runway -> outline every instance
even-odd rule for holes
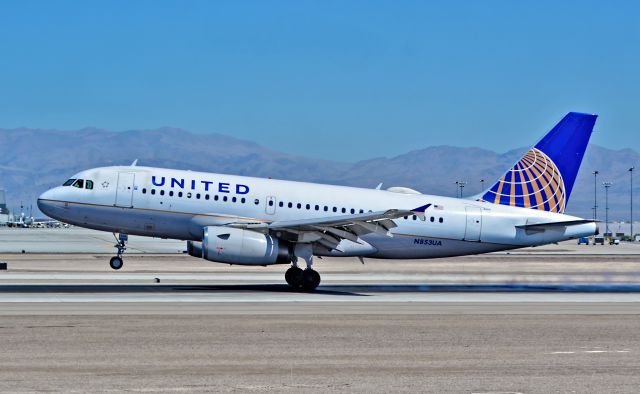
[[[122,271],[114,272],[107,267],[108,255],[89,250],[74,254],[0,253],[0,261],[8,262],[9,271],[0,271],[0,392],[324,392],[539,393],[559,392],[600,393],[604,392],[635,393],[640,385],[640,257],[634,245],[592,254],[568,244],[510,254],[499,254],[427,261],[366,261],[364,266],[355,259],[322,259],[316,263],[324,282],[312,293],[297,292],[282,283],[285,267],[232,267],[211,263],[167,251],[150,241],[141,253],[128,254]]]
[[[601,393],[606,392],[635,393],[640,384],[640,370],[638,333],[640,322],[637,315],[598,314],[597,310],[586,308],[586,314],[545,314],[544,304],[538,306],[540,314],[524,315],[503,312],[516,310],[519,304],[494,305],[497,315],[482,307],[478,315],[470,309],[460,315],[454,304],[448,303],[442,314],[416,314],[402,311],[404,304],[387,304],[384,311],[371,314],[326,314],[327,305],[313,304],[326,312],[318,315],[315,308],[303,314],[289,313],[265,314],[259,311],[265,304],[234,305],[236,312],[227,314],[208,314],[194,304],[161,304],[164,309],[148,313],[136,313],[158,304],[111,304],[112,313],[105,315],[96,314],[89,304],[61,304],[70,309],[78,307],[87,314],[52,314],[47,304],[39,304],[43,315],[0,316],[0,392],[240,392],[477,393]],[[161,314],[169,308],[182,308],[184,313]],[[204,304],[215,310],[219,305]],[[562,305],[554,303],[557,312]]]

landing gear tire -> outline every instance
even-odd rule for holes
[[[123,265],[123,261],[121,257],[117,256],[115,256],[110,259],[110,267],[115,270],[117,270],[121,269]]]
[[[285,274],[285,279],[287,283],[291,286],[295,288],[301,288],[303,270],[298,267],[295,267],[295,266],[288,269]]]
[[[317,271],[308,268],[303,271],[302,274],[301,288],[306,291],[311,291],[316,289],[320,283],[321,279],[320,275]]]

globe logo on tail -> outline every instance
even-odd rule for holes
[[[566,205],[566,195],[564,182],[556,165],[547,155],[537,148],[533,148],[488,191],[482,196],[481,200],[497,204],[536,209],[559,213],[563,213]]]

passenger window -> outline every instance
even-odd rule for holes
[[[306,209],[309,210],[310,208],[310,204],[306,204]]]
[[[269,206],[273,206],[274,205],[274,201],[273,200],[269,200],[268,204]]]
[[[218,195],[214,195],[214,200],[217,201],[218,201],[219,197]]]
[[[259,199],[255,199],[254,202],[255,205],[259,205]]]
[[[63,186],[69,186],[73,184],[76,179],[69,179],[65,182],[64,182]]]
[[[290,201],[288,204],[288,208],[292,208],[293,206],[293,205]]]
[[[297,203],[297,207],[299,210],[302,206],[300,203]]]
[[[328,206],[324,206],[324,209],[323,209],[326,213],[328,210]]]
[[[342,213],[346,213],[346,209],[343,207],[341,211]]]
[[[196,199],[200,199],[201,197],[200,193],[197,193],[196,195]]]
[[[147,190],[146,188],[143,188],[142,191],[143,194],[146,194]]]
[[[192,196],[191,192],[188,192],[186,195],[187,198],[191,198]]]
[[[365,210],[361,209],[359,211],[360,214],[364,213],[364,211]]]
[[[155,189],[151,189],[151,194],[154,195],[155,195],[156,190]]]
[[[81,188],[82,189],[84,185],[84,181],[82,179],[78,179],[73,183],[72,187],[73,186],[77,188]]]
[[[333,209],[333,212],[337,212],[337,207],[333,207],[332,211]]]
[[[227,202],[228,199],[227,196],[223,196],[223,202]]]
[[[351,214],[355,214],[355,209],[352,208],[350,211]]]
[[[278,207],[283,207],[284,205],[284,204],[281,200],[278,205],[280,206]]]
[[[211,197],[207,194],[205,194],[205,200],[209,200],[210,198]]]
[[[165,192],[164,190],[160,190],[160,195],[163,196],[164,196]]]
[[[171,196],[171,198],[174,194],[175,193],[171,190],[170,192],[169,190],[169,196]]]
[[[243,196],[243,198],[241,198],[241,202],[243,205],[246,201],[246,200]]]
[[[417,216],[415,215],[413,215],[413,219],[414,221],[417,220]]]
[[[232,202],[235,203],[236,203],[237,199],[235,196],[233,197],[232,198]]]
[[[443,223],[443,219],[441,216],[439,219],[439,223]]]
[[[434,222],[435,218],[433,216],[431,217],[430,218],[430,222]]]
[[[92,190],[93,188],[93,181],[89,180],[87,180],[85,184],[85,188],[89,190]]]
[[[319,207],[320,209],[319,205],[315,205],[315,210],[318,211],[319,211]]]
[[[183,192],[179,191],[181,192],[178,192],[178,196],[180,199],[183,195]]]

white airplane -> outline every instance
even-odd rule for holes
[[[320,276],[312,267],[314,256],[343,256],[391,259],[421,259],[476,254],[540,245],[597,234],[595,221],[563,214],[597,116],[573,112],[568,114],[489,189],[473,198],[465,199],[422,194],[407,188],[369,189],[137,166],[120,166],[89,169],[76,174],[62,185],[44,192],[37,201],[40,210],[52,218],[82,227],[111,232],[116,236],[117,255],[110,259],[110,267],[116,270],[122,268],[128,234],[186,240],[188,253],[192,256],[220,263],[247,265],[291,264],[285,275],[286,282],[297,289],[313,290],[320,284]],[[301,259],[306,265],[305,270],[298,266]]]

